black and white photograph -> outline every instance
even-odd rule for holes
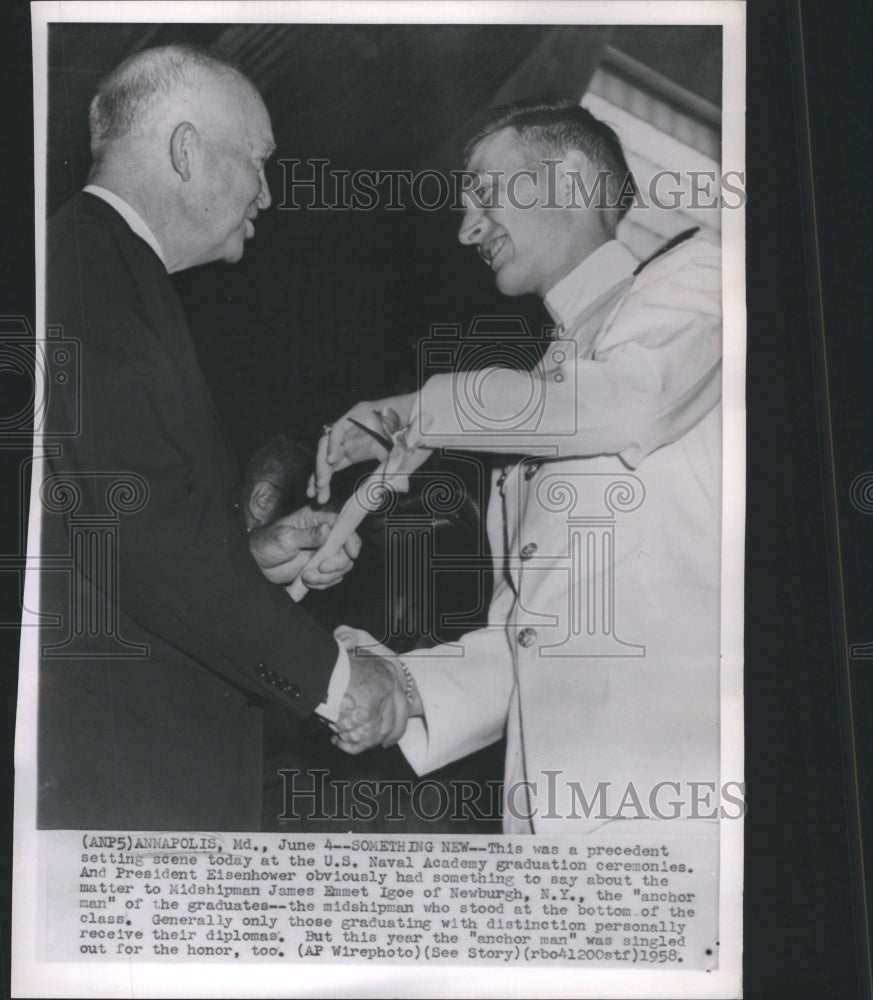
[[[745,517],[745,36],[742,4],[708,2],[511,5],[34,3],[37,376],[17,735],[15,950],[19,988],[51,996],[351,995],[732,997],[740,995],[743,818],[743,577]]]

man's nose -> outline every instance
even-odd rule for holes
[[[271,204],[271,197],[269,187],[264,170],[260,170],[260,191],[258,196],[257,205],[259,210],[266,210]]]
[[[458,234],[458,238],[461,243],[467,245],[478,244],[481,240],[485,223],[484,216],[481,210],[469,205],[465,209],[463,219]]]

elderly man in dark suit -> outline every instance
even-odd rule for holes
[[[42,610],[59,615],[61,629],[44,628],[40,681],[39,822],[42,827],[248,830],[260,828],[261,722],[264,700],[283,704],[298,717],[377,718],[373,738],[389,744],[402,732],[407,709],[402,676],[381,658],[349,655],[277,586],[294,580],[324,537],[332,515],[305,509],[283,520],[283,532],[246,532],[238,505],[239,474],[199,368],[184,314],[167,274],[209,262],[240,260],[259,213],[271,204],[263,166],[275,147],[269,116],[256,88],[239,71],[197,50],[172,45],[133,55],[103,82],[90,107],[93,166],[87,186],[51,220],[48,231],[46,321],[81,343],[80,433],[49,459],[43,486],[43,555],[75,555],[72,573],[43,573]],[[348,571],[359,544],[355,538],[344,553],[303,574],[308,586],[327,586]],[[83,545],[82,524],[105,523],[107,503],[117,517],[117,550],[94,540]],[[71,400],[54,395],[47,431],[69,425]]]

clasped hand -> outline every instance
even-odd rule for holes
[[[302,579],[310,589],[325,589],[339,582],[351,568],[360,551],[361,541],[356,533],[351,535],[340,552],[323,560],[319,565],[306,568],[310,558],[324,542],[337,515],[328,511],[317,511],[307,506],[270,524],[253,528],[249,536],[250,551],[265,577],[273,583],[289,585],[303,572]]]
[[[407,680],[402,666],[393,653],[366,632],[341,626],[333,633],[349,653],[350,681],[342,700],[339,717],[335,725],[336,734],[331,742],[350,754],[358,754],[377,745],[389,747],[403,737],[410,715],[421,714],[420,699],[412,681],[411,700],[407,696]]]

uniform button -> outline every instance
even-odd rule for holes
[[[227,503],[227,511],[228,517],[233,518],[239,513],[240,509],[240,503],[233,501]]]
[[[527,627],[520,630],[517,636],[517,640],[518,644],[525,648],[529,647],[534,643],[537,634],[535,629]]]
[[[539,462],[532,462],[525,465],[524,476],[525,480],[530,480],[539,470],[541,463]]]
[[[264,663],[258,663],[256,667],[259,677],[266,678],[269,672],[266,667]]]
[[[536,552],[538,547],[536,543],[530,542],[521,547],[520,554],[521,559],[526,560],[530,559]]]

